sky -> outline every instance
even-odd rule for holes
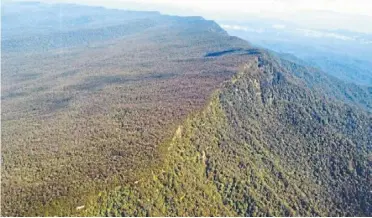
[[[202,16],[208,19],[219,20],[231,20],[242,21],[246,19],[250,16],[254,16],[289,21],[300,24],[306,25],[311,28],[322,28],[345,29],[361,32],[372,32],[372,0],[38,0],[42,2],[65,2],[109,7],[110,8],[115,8],[137,10],[154,10],[159,11],[165,14],[180,15],[197,15]]]
[[[351,14],[368,15],[372,15],[372,5],[370,0],[297,0],[222,0],[176,0],[178,1],[170,0],[159,0],[155,1],[147,0],[135,0],[135,2],[143,2],[145,3],[156,2],[160,4],[172,5],[180,7],[184,7],[193,9],[196,11],[207,13],[220,13],[232,15],[236,13],[253,13],[257,12],[266,13],[275,12],[275,13],[299,11],[304,10],[331,10],[337,12]],[[126,2],[125,0],[121,0],[121,2]]]

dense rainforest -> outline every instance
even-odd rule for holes
[[[1,216],[372,216],[372,87],[360,86],[344,82],[299,61],[257,48],[245,41],[229,35],[214,22],[198,17],[182,17],[162,15],[156,12],[135,12],[65,4],[59,5],[35,3],[10,3],[2,7],[2,58],[1,187]],[[70,11],[58,28],[53,27],[60,21],[52,15],[57,11]],[[14,16],[15,7],[26,12],[24,16]],[[37,22],[47,14],[48,22]]]

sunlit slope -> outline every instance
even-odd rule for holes
[[[45,214],[54,215],[62,211],[65,215],[72,214],[77,206],[84,203],[89,195],[110,186],[116,181],[126,183],[146,174],[163,160],[162,144],[172,136],[173,130],[189,113],[203,107],[210,94],[224,81],[230,78],[247,58],[246,56],[229,56],[217,58],[204,58],[207,53],[232,47],[249,47],[246,42],[227,35],[216,23],[197,17],[182,18],[159,15],[158,20],[153,20],[149,28],[139,28],[148,25],[147,20],[133,18],[138,25],[129,31],[125,25],[105,27],[94,31],[104,34],[107,38],[90,39],[92,29],[74,30],[65,34],[69,40],[55,41],[50,42],[50,35],[37,37],[37,41],[32,41],[23,49],[23,44],[16,39],[12,47],[2,53],[2,215],[24,215]],[[113,33],[120,33],[124,31],[129,33],[119,37]],[[54,46],[53,42],[64,42]],[[37,45],[44,49],[33,49]],[[84,43],[74,43],[82,39]]]

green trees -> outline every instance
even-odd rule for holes
[[[310,216],[365,215],[370,214],[369,196],[364,194],[371,188],[367,173],[371,163],[367,157],[371,130],[370,114],[336,101],[325,104],[321,98],[305,87],[301,86],[284,73],[278,77],[274,74],[282,73],[280,68],[274,68],[263,65],[259,68],[257,60],[252,59],[248,67],[217,91],[204,109],[188,118],[175,132],[173,139],[170,143],[160,170],[154,173],[152,178],[148,176],[142,181],[143,187],[130,186],[118,191],[125,192],[135,189],[139,198],[145,200],[166,199],[153,204],[146,209],[150,215],[171,216],[191,216],[211,215],[222,216],[228,214],[243,216]],[[132,199],[127,202],[122,202],[123,205],[136,204]],[[153,194],[147,191],[162,190]],[[273,98],[272,103],[263,98]],[[323,120],[327,120],[329,124],[324,124]],[[135,212],[128,215],[138,215]],[[351,121],[355,124],[348,126]]]
[[[151,28],[111,41],[102,41],[88,48],[77,47],[61,51],[52,49],[48,52],[20,53],[5,52],[2,56],[2,166],[1,211],[3,216],[14,215],[26,215],[71,216],[75,215],[124,216],[304,216],[370,215],[371,187],[369,175],[371,167],[371,116],[369,112],[371,96],[367,89],[351,86],[319,74],[316,70],[274,57],[267,52],[252,48],[246,42],[228,35],[213,22],[197,18],[159,16],[167,23],[151,23]]]

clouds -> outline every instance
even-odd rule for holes
[[[273,23],[272,28],[277,29],[285,29],[286,27],[286,25],[280,24],[274,24]]]
[[[45,2],[65,2],[104,6],[112,8],[117,8],[135,10],[154,10],[159,11],[165,14],[180,15],[196,15],[215,20],[248,20],[250,15],[263,18],[271,18],[293,22],[301,25],[305,28],[340,29],[347,29],[353,31],[368,32],[372,32],[372,2],[368,0],[275,0],[39,0]]]
[[[125,2],[132,1],[144,3],[154,3],[166,5],[171,5],[189,8],[197,11],[210,12],[235,13],[266,13],[270,12],[279,13],[285,13],[306,10],[322,10],[333,11],[341,13],[364,15],[372,15],[372,3],[368,0],[311,0],[312,1],[306,0],[176,0],[178,1],[170,0],[119,0],[117,1]]]
[[[336,33],[329,32],[325,32],[308,29],[295,29],[300,32],[305,36],[307,37],[318,38],[331,38],[341,40],[355,41],[356,39],[356,37],[353,37],[340,34]]]
[[[221,24],[220,26],[225,29],[228,30],[238,30],[248,32],[262,33],[266,31],[262,28],[252,28],[247,26],[237,25]]]
[[[339,31],[319,30],[313,29],[298,28],[295,26],[289,26],[282,24],[258,24],[254,25],[244,24],[232,24],[234,23],[224,24],[223,23],[219,25],[227,31],[232,31],[235,33],[239,32],[243,32],[266,35],[281,35],[281,37],[287,38],[288,36],[296,38],[296,37],[307,38],[322,39],[336,41],[345,41],[354,42],[360,44],[368,45],[372,44],[371,38],[367,35],[355,33],[348,33],[344,34]]]
[[[186,9],[190,11],[209,13],[222,13],[222,15],[230,14],[259,13],[281,13],[296,12],[306,10],[323,10],[349,14],[368,15],[372,15],[372,4],[370,0],[310,0],[232,0],[153,0],[66,0],[69,2],[82,3],[87,4],[112,6],[116,7],[130,5],[137,3],[139,7],[150,7],[154,6],[158,7],[160,6],[165,8],[168,10]],[[40,0],[46,2],[66,2],[65,0]]]

